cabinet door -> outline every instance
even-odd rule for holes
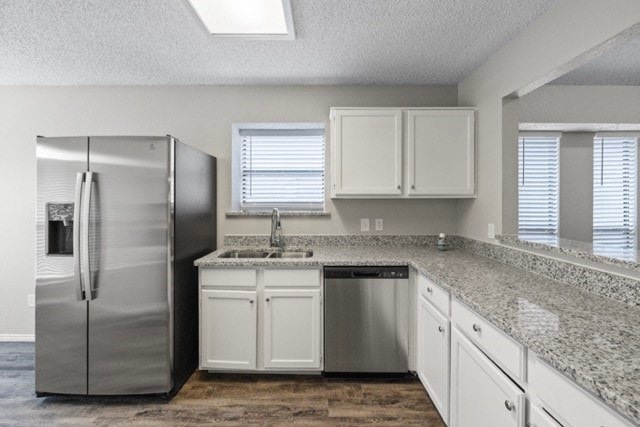
[[[418,299],[417,356],[417,365],[418,375],[421,381],[446,424],[448,420],[449,406],[449,326],[448,320],[433,307],[421,294]]]
[[[475,174],[474,170],[475,142],[474,110],[467,109],[463,110],[451,109],[453,110],[408,110],[407,139],[408,144],[407,169],[408,196],[455,197],[473,196],[475,192]]]
[[[265,290],[264,331],[264,368],[297,369],[295,368],[320,368],[320,336],[321,331],[320,316],[320,290],[307,290],[290,289],[286,290]]]
[[[251,370],[256,368],[257,352],[257,324],[256,291],[249,291],[203,290],[201,294],[201,368]]]
[[[528,420],[527,427],[561,427],[561,425],[557,422],[541,408],[534,404],[531,404],[530,407]]]
[[[476,346],[453,326],[451,336],[451,386],[450,409],[450,427],[477,427],[480,420],[483,425],[495,427],[524,427],[525,407],[524,392],[520,389],[481,352]]]
[[[348,196],[361,197],[400,197],[402,193],[402,111],[397,109],[373,110],[333,110],[332,155],[332,197]]]
[[[584,427],[629,427],[633,425],[603,403],[602,401],[583,389],[574,382],[540,359],[537,355],[530,353],[528,360],[528,393],[537,396],[545,410],[554,416],[563,426]]]

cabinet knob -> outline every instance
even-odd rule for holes
[[[252,299],[250,299],[249,302],[250,304],[254,304],[254,300]]]
[[[439,332],[444,332],[445,329],[443,328],[445,327],[439,326],[438,329]]]
[[[479,332],[481,328],[480,327],[478,324],[473,324],[473,326],[472,327],[474,331]]]
[[[431,287],[427,287],[427,291],[428,293],[432,293],[432,288]]]
[[[401,185],[397,185],[397,189],[400,190],[401,189]]]
[[[266,302],[270,302],[270,298],[266,298]]]
[[[411,185],[411,189],[415,189],[415,185]]]
[[[511,402],[509,400],[505,400],[504,405],[505,403],[505,407],[508,411],[512,411],[515,407],[515,405]]]

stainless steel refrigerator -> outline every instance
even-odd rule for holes
[[[36,392],[38,396],[53,394],[91,395],[169,394],[178,390],[198,365],[198,298],[197,273],[193,260],[216,248],[216,159],[170,137],[97,137],[37,137],[36,279]]]

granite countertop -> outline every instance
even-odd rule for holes
[[[595,245],[590,242],[584,242],[567,239],[558,238],[554,244],[547,243],[534,240],[529,240],[525,237],[520,237],[517,235],[500,235],[496,238],[503,243],[542,250],[572,256],[576,258],[618,266],[636,271],[640,271],[640,251],[628,249],[615,248],[607,247],[607,245]]]
[[[627,305],[492,259],[459,249],[441,252],[432,247],[416,246],[317,246],[312,248],[315,256],[305,259],[218,259],[219,254],[238,247],[225,247],[196,261],[194,265],[206,267],[261,266],[284,267],[346,265],[410,265],[444,288],[449,289],[453,296],[473,309],[507,334],[530,349],[550,364],[634,422],[640,424],[640,308]]]

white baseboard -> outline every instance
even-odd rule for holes
[[[35,335],[33,334],[0,334],[0,342],[34,342],[35,340]]]

